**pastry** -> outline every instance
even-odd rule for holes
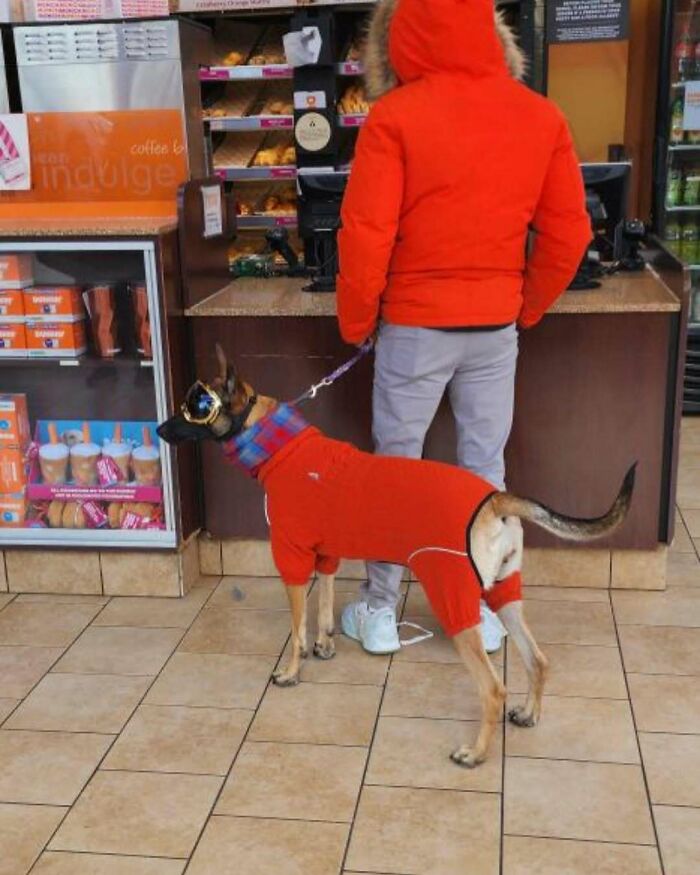
[[[78,502],[66,502],[63,509],[62,520],[62,527],[72,529],[81,529],[86,528],[86,521],[84,512],[81,506]]]
[[[257,152],[253,161],[254,166],[274,166],[277,161],[277,149],[273,148],[268,148],[266,149],[262,149]]]
[[[232,50],[226,54],[222,60],[222,65],[227,66],[236,66],[241,64],[244,60],[244,56],[240,51]]]
[[[293,105],[291,101],[276,99],[277,100],[272,100],[265,105],[263,110],[263,114],[276,115],[289,115],[293,114]]]
[[[284,166],[293,165],[296,163],[296,152],[294,146],[288,146],[286,147],[280,147],[279,156],[279,164]]]
[[[64,502],[56,500],[52,500],[49,505],[47,514],[49,526],[53,528],[58,528],[62,527],[62,521],[64,505]]]

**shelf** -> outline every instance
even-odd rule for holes
[[[203,121],[209,125],[211,131],[250,131],[265,130],[292,129],[294,124],[293,116],[273,115],[269,116],[252,116],[242,117],[230,116],[224,117],[204,118]]]
[[[259,215],[237,216],[237,228],[240,230],[247,230],[264,229],[278,227],[297,227],[297,218],[296,214],[289,214],[276,216]]]
[[[348,114],[344,115],[338,115],[337,120],[337,125],[342,128],[354,128],[361,127],[365,122],[367,118],[367,114]]]
[[[700,212],[700,204],[692,206],[665,207],[667,212]]]
[[[700,151],[700,144],[682,144],[678,145],[669,146],[668,149],[669,152],[685,152]]]
[[[216,65],[199,68],[199,80],[207,82],[264,80],[285,80],[292,79],[294,70],[291,66],[283,65],[249,66],[243,65],[231,66]],[[341,76],[359,76],[363,74],[363,67],[361,63],[356,61],[346,61],[335,64],[336,72]]]
[[[297,177],[297,170],[296,166],[254,167],[244,167],[233,166],[229,167],[219,167],[214,169],[214,175],[225,181],[267,180],[294,179]]]
[[[118,357],[111,359],[105,358],[87,357],[86,356],[74,358],[48,357],[0,357],[0,367],[8,366],[13,367],[39,366],[44,367],[64,367],[88,369],[105,369],[109,368],[130,369],[139,368],[152,371],[153,365],[153,359],[138,359],[127,357]]]

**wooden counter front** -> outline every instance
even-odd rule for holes
[[[585,518],[605,512],[631,462],[639,461],[636,495],[627,523],[612,538],[594,546],[651,549],[672,536],[673,451],[677,416],[675,397],[679,356],[682,284],[679,278],[677,295],[651,270],[607,278],[599,291],[566,293],[537,327],[521,334],[514,425],[507,451],[509,489],[538,499],[564,513]],[[193,327],[198,377],[209,378],[215,371],[214,343],[219,341],[258,390],[282,399],[292,398],[353,354],[338,336],[334,295],[304,293],[298,280],[238,280],[187,311]],[[218,446],[207,444],[202,448],[206,528],[216,538],[267,537],[260,488],[223,462]],[[303,409],[308,419],[331,436],[371,449],[371,359],[366,360]],[[426,456],[454,462],[454,427],[447,403],[443,403],[426,440]],[[562,545],[542,531],[532,529],[527,536],[529,546]]]

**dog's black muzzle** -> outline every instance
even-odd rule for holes
[[[157,431],[158,436],[164,441],[169,444],[174,445],[190,440],[198,441],[215,439],[215,437],[207,426],[187,422],[182,414],[176,414],[158,426]]]

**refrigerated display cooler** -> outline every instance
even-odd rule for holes
[[[168,237],[121,239],[0,239],[0,547],[23,545],[140,548],[176,548],[193,529],[192,500],[179,500],[188,487],[182,469],[186,456],[177,457],[157,438],[156,425],[171,413],[181,379],[172,376],[179,366],[168,349],[169,343],[186,359],[177,324],[164,306],[178,282],[168,250],[174,246],[175,232]]]
[[[665,0],[661,33],[660,68],[654,160],[654,224],[656,232],[668,248],[688,266],[692,286],[689,311],[687,359],[684,386],[684,412],[700,412],[700,114],[700,5],[694,0]]]

